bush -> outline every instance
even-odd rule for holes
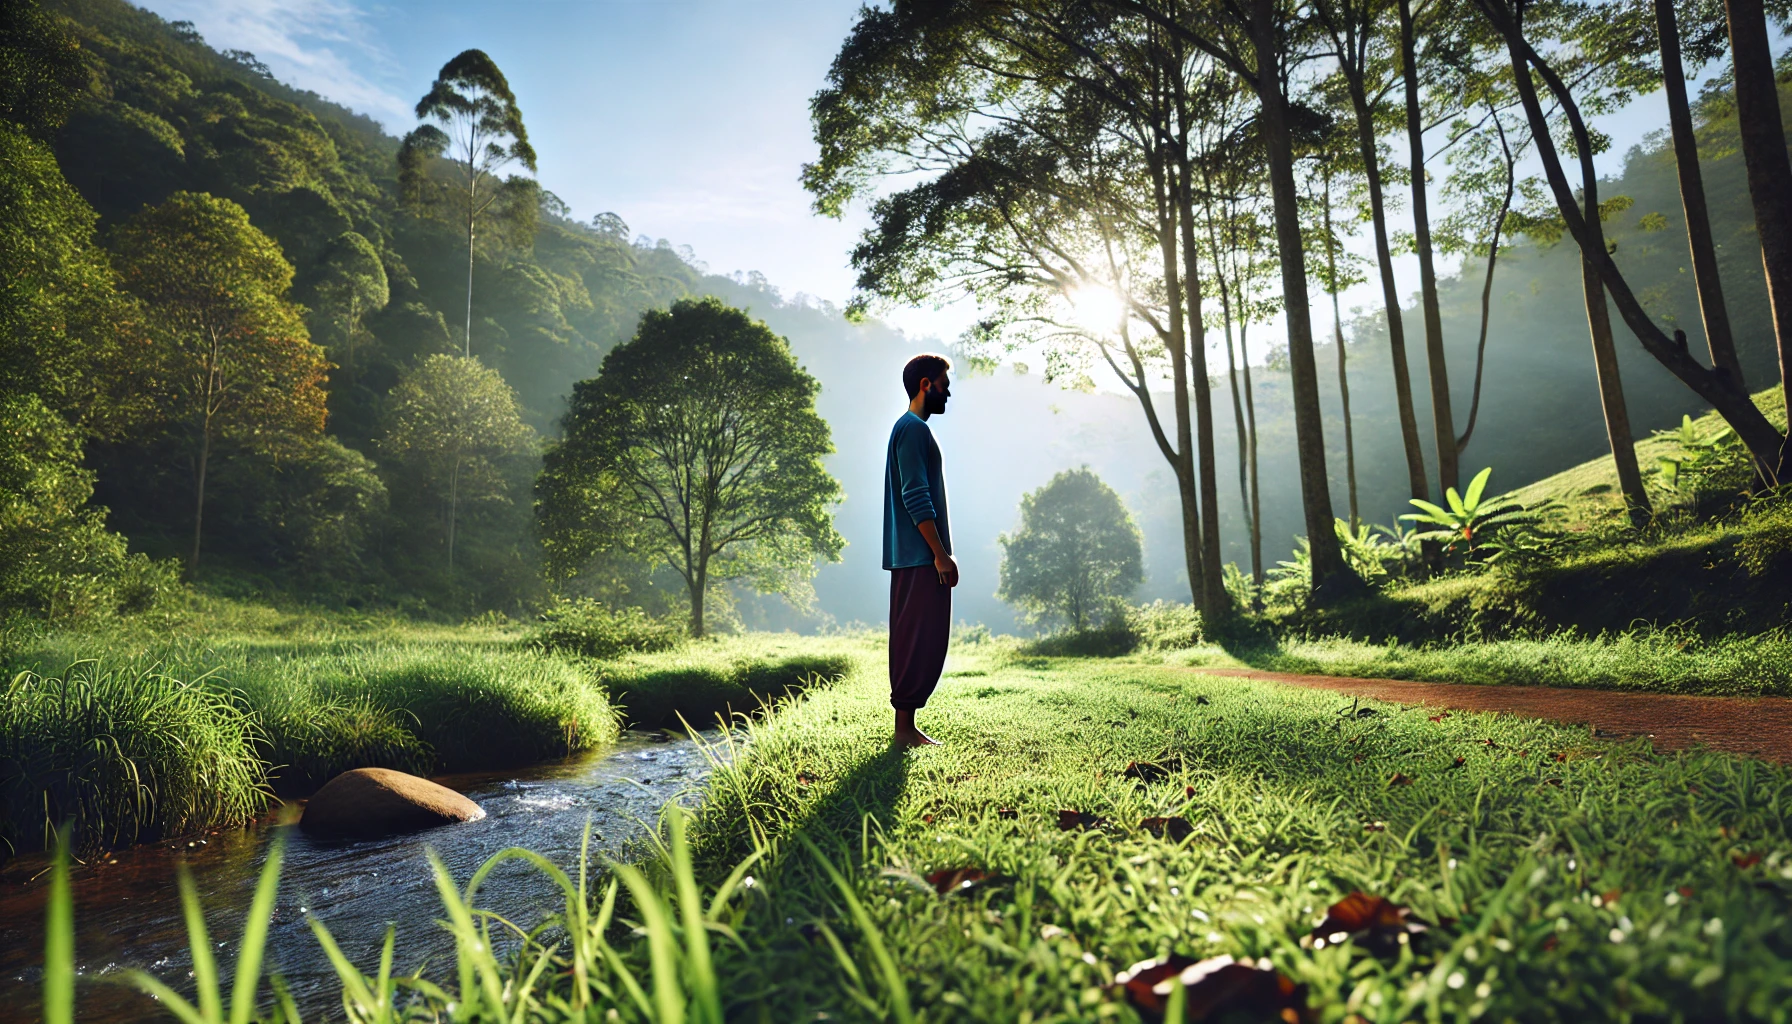
[[[603,667],[599,676],[631,726],[647,728],[678,728],[680,717],[698,729],[712,724],[717,714],[753,713],[762,703],[849,675],[857,662],[849,653],[804,652],[785,655],[731,650],[729,644],[703,640],[671,655],[646,656]]]
[[[27,670],[14,675],[0,702],[0,833],[9,853],[43,847],[52,827],[72,821],[76,848],[89,851],[245,821],[267,807],[267,767],[256,749],[263,737],[243,696],[220,688],[203,673],[187,673],[180,667],[142,660],[122,663],[76,662],[52,677]]]
[[[544,650],[556,650],[598,659],[608,659],[631,653],[650,653],[675,649],[688,639],[688,631],[682,624],[649,616],[639,608],[627,607],[614,610],[590,598],[562,602],[542,615],[539,624],[524,642]]]
[[[1205,641],[1201,614],[1190,604],[1157,600],[1148,605],[1129,607],[1125,613],[1126,625],[1137,639],[1137,646],[1150,650],[1180,650],[1202,645]]]

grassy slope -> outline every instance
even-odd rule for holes
[[[818,691],[758,726],[742,759],[715,777],[700,829],[700,865],[717,880],[761,832],[777,841],[737,926],[746,950],[720,946],[723,988],[741,1020],[882,1019],[890,1003],[869,943],[796,837],[817,843],[843,868],[895,961],[919,1020],[1135,1021],[1107,983],[1130,962],[1167,953],[1264,957],[1309,989],[1320,1020],[1495,1019],[1769,1019],[1792,999],[1792,847],[1783,810],[1792,788],[1787,769],[1713,754],[1652,755],[1643,744],[1605,745],[1578,728],[1464,713],[1436,721],[1386,705],[1370,718],[1341,717],[1339,697],[1125,663],[961,652],[923,720],[948,746],[906,755],[885,749],[889,710],[876,672]],[[1355,888],[1389,896],[1438,926],[1424,943],[1381,960],[1352,945],[1315,950],[1301,941],[1328,904]],[[939,897],[921,877],[961,865],[989,869],[1006,880],[962,895]],[[1182,844],[1155,839],[1135,826],[1152,815],[1185,815],[1196,835]],[[1181,761],[1169,779],[1144,787],[1121,776],[1129,760]],[[1113,823],[1096,831],[1059,831],[1059,809],[1095,812]],[[838,934],[854,969],[841,968],[818,924]]]
[[[1792,516],[1729,512],[1712,519],[1694,517],[1689,498],[1651,485],[1659,523],[1640,533],[1626,529],[1610,458],[1600,458],[1519,489],[1513,495],[1529,506],[1554,503],[1545,521],[1568,537],[1559,554],[1545,561],[1393,587],[1366,601],[1295,618],[1293,625],[1315,635],[1342,635],[1377,641],[1427,642],[1535,637],[1566,628],[1586,634],[1617,633],[1636,628],[1676,627],[1709,638],[1774,630],[1792,617],[1792,593],[1783,582],[1792,571]],[[1654,437],[1638,442],[1638,457],[1653,482],[1657,458],[1680,450],[1672,438]],[[1771,419],[1785,423],[1777,391],[1765,391],[1755,397]],[[1694,422],[1703,436],[1715,435],[1722,423],[1711,413]]]

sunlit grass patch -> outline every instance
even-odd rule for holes
[[[1307,989],[1322,1018],[1604,1020],[1632,1014],[1766,1018],[1792,994],[1792,853],[1783,812],[1792,777],[1784,768],[1715,754],[1654,755],[1643,744],[1606,745],[1582,729],[1511,717],[1402,709],[1262,683],[1205,678],[1139,664],[1040,659],[952,666],[989,674],[945,683],[921,722],[948,745],[907,755],[887,749],[888,706],[876,679],[818,692],[758,727],[738,764],[717,773],[700,827],[700,865],[717,872],[766,836],[781,852],[765,864],[740,930],[749,948],[718,961],[725,985],[752,986],[793,1020],[821,1011],[842,1019],[868,1019],[851,990],[880,999],[871,957],[831,885],[791,840],[803,836],[846,865],[855,896],[896,961],[911,1003],[958,1020],[1134,1020],[1108,984],[1128,964],[1169,953],[1264,958]],[[1424,940],[1380,957],[1359,946],[1303,943],[1328,905],[1354,890],[1388,896],[1433,926]],[[979,867],[995,880],[942,896],[926,876],[956,867]],[[818,928],[836,931],[858,971],[848,978]],[[1141,821],[1182,818],[1187,838],[1160,838]]]

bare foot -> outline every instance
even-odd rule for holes
[[[911,748],[941,744],[917,728],[912,727],[907,729],[898,729],[894,736],[894,742],[901,747]]]

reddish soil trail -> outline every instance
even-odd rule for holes
[[[1405,704],[1423,704],[1473,711],[1502,712],[1586,725],[1603,737],[1651,736],[1656,749],[1669,750],[1700,746],[1792,764],[1792,698],[1708,697],[1626,691],[1444,683],[1339,677],[1238,669],[1192,669],[1206,674],[1257,679]]]

